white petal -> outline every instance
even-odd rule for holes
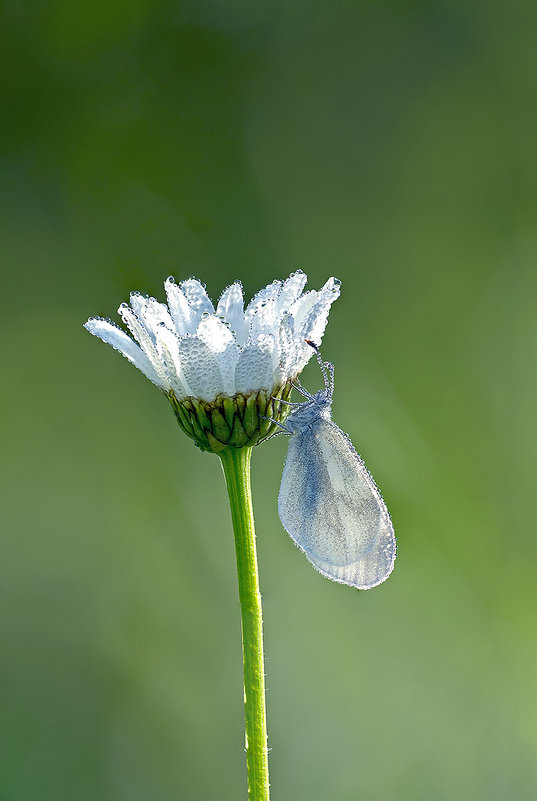
[[[142,348],[151,359],[148,353],[152,351],[156,352],[150,336],[140,320],[130,306],[123,302],[118,309],[118,313],[121,317],[123,321]]]
[[[148,298],[143,296],[138,293],[132,293],[130,298],[132,307],[138,317],[142,322],[154,342],[156,342],[156,335],[158,326],[163,323],[171,330],[175,330],[175,325],[169,313],[166,305],[158,302],[153,298]]]
[[[183,336],[189,333],[195,333],[195,316],[181,287],[177,285],[171,276],[165,281],[165,289],[168,301],[168,305],[171,316],[175,325],[175,329],[178,335]]]
[[[306,343],[304,338],[296,327],[292,314],[287,314],[287,320],[288,332],[283,328],[280,329],[280,363],[284,380],[295,377],[305,366],[313,354],[313,349]]]
[[[206,312],[211,314],[214,313],[214,307],[210,299],[207,294],[205,287],[197,279],[189,279],[180,283],[180,286],[184,293],[192,310],[193,310],[198,321],[202,314]]]
[[[294,332],[294,322],[291,314],[286,311],[283,315],[279,328],[278,355],[278,362],[283,376],[287,378],[294,377],[293,369],[296,356],[296,348]]]
[[[334,277],[330,277],[326,282],[325,285],[321,288],[320,293],[323,297],[331,297],[330,303],[333,303],[340,296],[341,292],[341,280]]]
[[[148,378],[156,385],[165,390],[169,389],[165,382],[160,379],[150,361],[146,355],[136,343],[124,332],[109,321],[98,318],[90,318],[84,326],[89,332],[98,337],[116,349],[141,371]]]
[[[314,349],[303,340],[299,340],[296,345],[295,350],[290,368],[291,375],[299,374],[310,360],[314,354]]]
[[[150,328],[156,339],[157,327],[163,324],[172,331],[176,328],[166,305],[158,302],[153,298],[149,298],[142,314],[142,318],[146,328]]]
[[[299,371],[303,369],[313,355],[313,349],[306,345],[301,345],[307,340],[313,341],[318,347],[320,347],[327,323],[331,305],[339,296],[340,292],[340,282],[336,279],[331,278],[319,292],[316,302],[306,316],[299,329],[297,338],[301,346],[297,355],[297,366]]]
[[[277,309],[277,303],[276,299],[270,299],[256,309],[251,322],[249,336],[251,339],[255,339],[262,334],[267,334],[276,333],[279,328],[279,315]]]
[[[214,315],[205,315],[200,322],[197,329],[196,334],[200,339],[206,343],[213,353],[222,352],[229,344],[234,343],[233,333],[230,329],[220,318]]]
[[[292,305],[300,296],[307,281],[307,277],[300,269],[296,272],[291,274],[288,279],[284,282],[283,286],[279,294],[277,303],[280,314],[284,311],[290,309]]]
[[[151,337],[135,313],[126,303],[120,305],[118,312],[134,337],[140,345],[143,351],[149,359],[159,378],[165,384],[167,380],[167,375],[156,347]]]
[[[235,391],[243,393],[253,390],[264,389],[271,390],[274,386],[277,367],[277,357],[278,353],[276,335],[260,336],[255,342],[249,340],[240,352],[235,372]]]
[[[249,303],[245,312],[245,322],[248,330],[256,311],[268,301],[277,298],[282,288],[282,281],[276,280],[258,292]]]
[[[217,316],[222,316],[226,319],[235,335],[238,343],[242,345],[248,334],[248,330],[245,324],[244,317],[244,304],[242,284],[237,281],[224,290],[219,300],[216,312]]]
[[[233,334],[229,327],[218,317],[214,315],[203,316],[197,330],[197,336],[208,346],[215,357],[222,376],[223,390],[228,395],[234,395],[234,384],[235,370],[239,354],[239,349]]]
[[[165,325],[160,325],[157,331],[157,343],[158,353],[162,363],[165,366],[171,387],[179,400],[190,394],[182,371],[179,350],[180,339],[176,334],[168,329]]]
[[[300,330],[300,334],[302,338],[311,340],[318,346],[320,346],[326,326],[331,305],[340,296],[340,288],[341,282],[336,279],[330,278],[319,292],[316,302],[305,318]]]
[[[196,336],[188,336],[179,340],[178,351],[178,356],[182,373],[190,395],[206,401],[213,401],[217,395],[224,392],[223,379],[215,357],[208,346]]]
[[[141,319],[141,312],[145,305],[148,300],[148,296],[144,296],[138,292],[130,292],[130,302],[133,309],[137,316]]]
[[[294,302],[290,308],[290,311],[293,316],[295,330],[298,334],[304,320],[317,301],[319,293],[313,290],[303,295]]]

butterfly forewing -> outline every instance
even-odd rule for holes
[[[291,437],[279,497],[279,515],[286,530],[316,568],[327,577],[339,582],[365,589],[382,582],[392,570],[395,557],[395,541],[393,529],[387,509],[373,480],[348,438],[334,423],[319,417],[311,424]]]

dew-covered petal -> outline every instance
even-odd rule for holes
[[[234,335],[228,325],[215,315],[205,315],[198,324],[197,335],[209,348],[215,357],[222,376],[223,390],[226,394],[233,395],[235,370],[239,352]]]
[[[175,330],[174,323],[166,305],[158,302],[155,298],[142,296],[138,293],[131,293],[131,305],[137,316],[141,321],[155,343],[156,341],[156,334],[158,326],[162,323],[171,330]]]
[[[290,308],[294,321],[295,333],[298,334],[306,317],[315,304],[318,298],[318,292],[312,290],[303,295],[294,302]]]
[[[324,299],[328,300],[331,305],[340,295],[341,293],[341,280],[334,277],[330,277],[319,291],[319,295]]]
[[[291,372],[295,357],[296,348],[294,334],[294,323],[291,313],[285,312],[282,317],[279,327],[278,336],[278,363],[283,374],[290,377],[293,376]]]
[[[211,401],[224,391],[223,379],[216,358],[206,343],[196,336],[188,336],[179,340],[178,349],[178,356],[183,377],[190,395],[206,401]]]
[[[193,312],[197,323],[203,313],[214,314],[214,306],[207,293],[205,288],[201,282],[196,279],[191,278],[181,282],[180,286]]]
[[[182,369],[179,348],[180,339],[174,332],[169,330],[165,325],[159,325],[157,332],[157,338],[156,345],[161,362],[165,368],[171,388],[174,392],[177,398],[181,399],[190,394]]]
[[[161,379],[157,374],[151,362],[147,356],[135,342],[123,331],[109,321],[98,318],[91,318],[83,325],[90,333],[98,337],[118,351],[141,371],[145,376],[162,389],[166,390],[169,388],[166,382]]]
[[[282,281],[276,280],[258,292],[253,298],[248,305],[245,312],[245,323],[247,327],[247,330],[249,330],[252,320],[258,309],[270,300],[275,300],[278,296],[282,287]]]
[[[239,356],[235,372],[235,392],[240,393],[245,393],[252,390],[265,389],[270,390],[274,385],[274,378],[277,365],[277,358],[278,352],[276,335],[263,335],[254,341],[249,340],[242,349]]]
[[[299,372],[309,361],[313,354],[313,350],[309,347],[302,344],[306,340],[310,340],[320,347],[327,323],[331,305],[339,296],[341,282],[337,279],[331,278],[317,294],[317,300],[306,316],[299,329],[297,339],[300,345],[297,351],[296,365]]]
[[[277,303],[276,299],[270,299],[257,308],[250,325],[250,338],[254,341],[259,335],[266,334],[277,333],[279,326],[279,316],[277,308]]]
[[[150,328],[155,337],[156,337],[157,328],[162,324],[171,330],[174,331],[174,323],[166,305],[158,302],[153,298],[149,298],[145,307],[142,313],[142,318],[146,327]]]
[[[290,309],[293,304],[300,296],[307,281],[307,275],[300,270],[290,275],[283,284],[277,300],[278,310],[280,314]]]
[[[242,344],[248,335],[248,331],[244,319],[244,302],[242,285],[238,280],[224,290],[219,300],[216,311],[217,316],[225,317],[236,337],[238,344]]]
[[[141,321],[131,307],[127,303],[122,303],[118,309],[118,313],[129,330],[145,352],[149,357],[149,352],[156,352],[153,342],[148,332],[143,325]]]
[[[318,293],[317,300],[305,318],[300,329],[300,335],[305,339],[310,339],[318,346],[320,346],[326,326],[331,305],[340,296],[340,287],[341,283],[338,279],[330,278]]]
[[[167,374],[152,338],[140,320],[134,312],[126,303],[120,305],[118,311],[123,321],[140,345],[143,351],[149,359],[157,375],[162,382],[166,384],[167,378]]]
[[[149,298],[145,296],[138,292],[130,292],[130,303],[132,308],[140,320],[141,318],[141,313]]]
[[[205,315],[198,324],[196,334],[202,341],[206,343],[213,353],[221,352],[230,344],[234,344],[234,339],[233,334],[229,326],[221,319],[214,315]]]
[[[303,370],[314,354],[314,349],[302,340],[297,342],[293,358],[290,364],[290,371],[291,375],[298,375]]]
[[[172,276],[165,281],[165,287],[168,303],[169,311],[175,325],[176,333],[180,336],[195,333],[196,317],[181,287],[176,284]]]

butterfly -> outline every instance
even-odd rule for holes
[[[282,427],[290,439],[279,493],[278,508],[281,522],[295,543],[319,572],[330,580],[362,589],[369,589],[385,581],[393,570],[396,553],[396,543],[393,526],[385,503],[372,477],[348,437],[330,418],[334,387],[334,367],[330,362],[323,362],[316,346],[308,341],[315,349],[326,387],[312,395],[298,383],[294,384],[307,400],[290,404],[293,408]]]

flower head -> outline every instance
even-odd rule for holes
[[[130,361],[168,396],[183,428],[204,448],[212,450],[217,447],[207,436],[206,421],[201,421],[204,439],[178,413],[186,410],[188,418],[194,414],[200,424],[199,409],[203,409],[214,435],[212,417],[215,409],[223,419],[222,436],[215,437],[221,446],[246,444],[240,430],[234,442],[232,409],[247,405],[253,396],[265,398],[264,409],[258,409],[253,434],[245,430],[247,442],[255,442],[267,435],[259,421],[260,416],[271,417],[270,397],[287,395],[292,382],[308,362],[313,352],[306,339],[320,345],[327,322],[330,306],[339,295],[341,282],[331,277],[319,291],[303,292],[307,277],[299,270],[284,281],[275,281],[259,291],[244,309],[242,285],[237,281],[224,290],[215,309],[204,287],[198,280],[191,278],[178,284],[170,276],[165,283],[168,305],[137,293],[130,294],[130,305],[123,303],[117,310],[133,339],[109,320],[91,317],[85,325],[88,331],[110,344]]]

